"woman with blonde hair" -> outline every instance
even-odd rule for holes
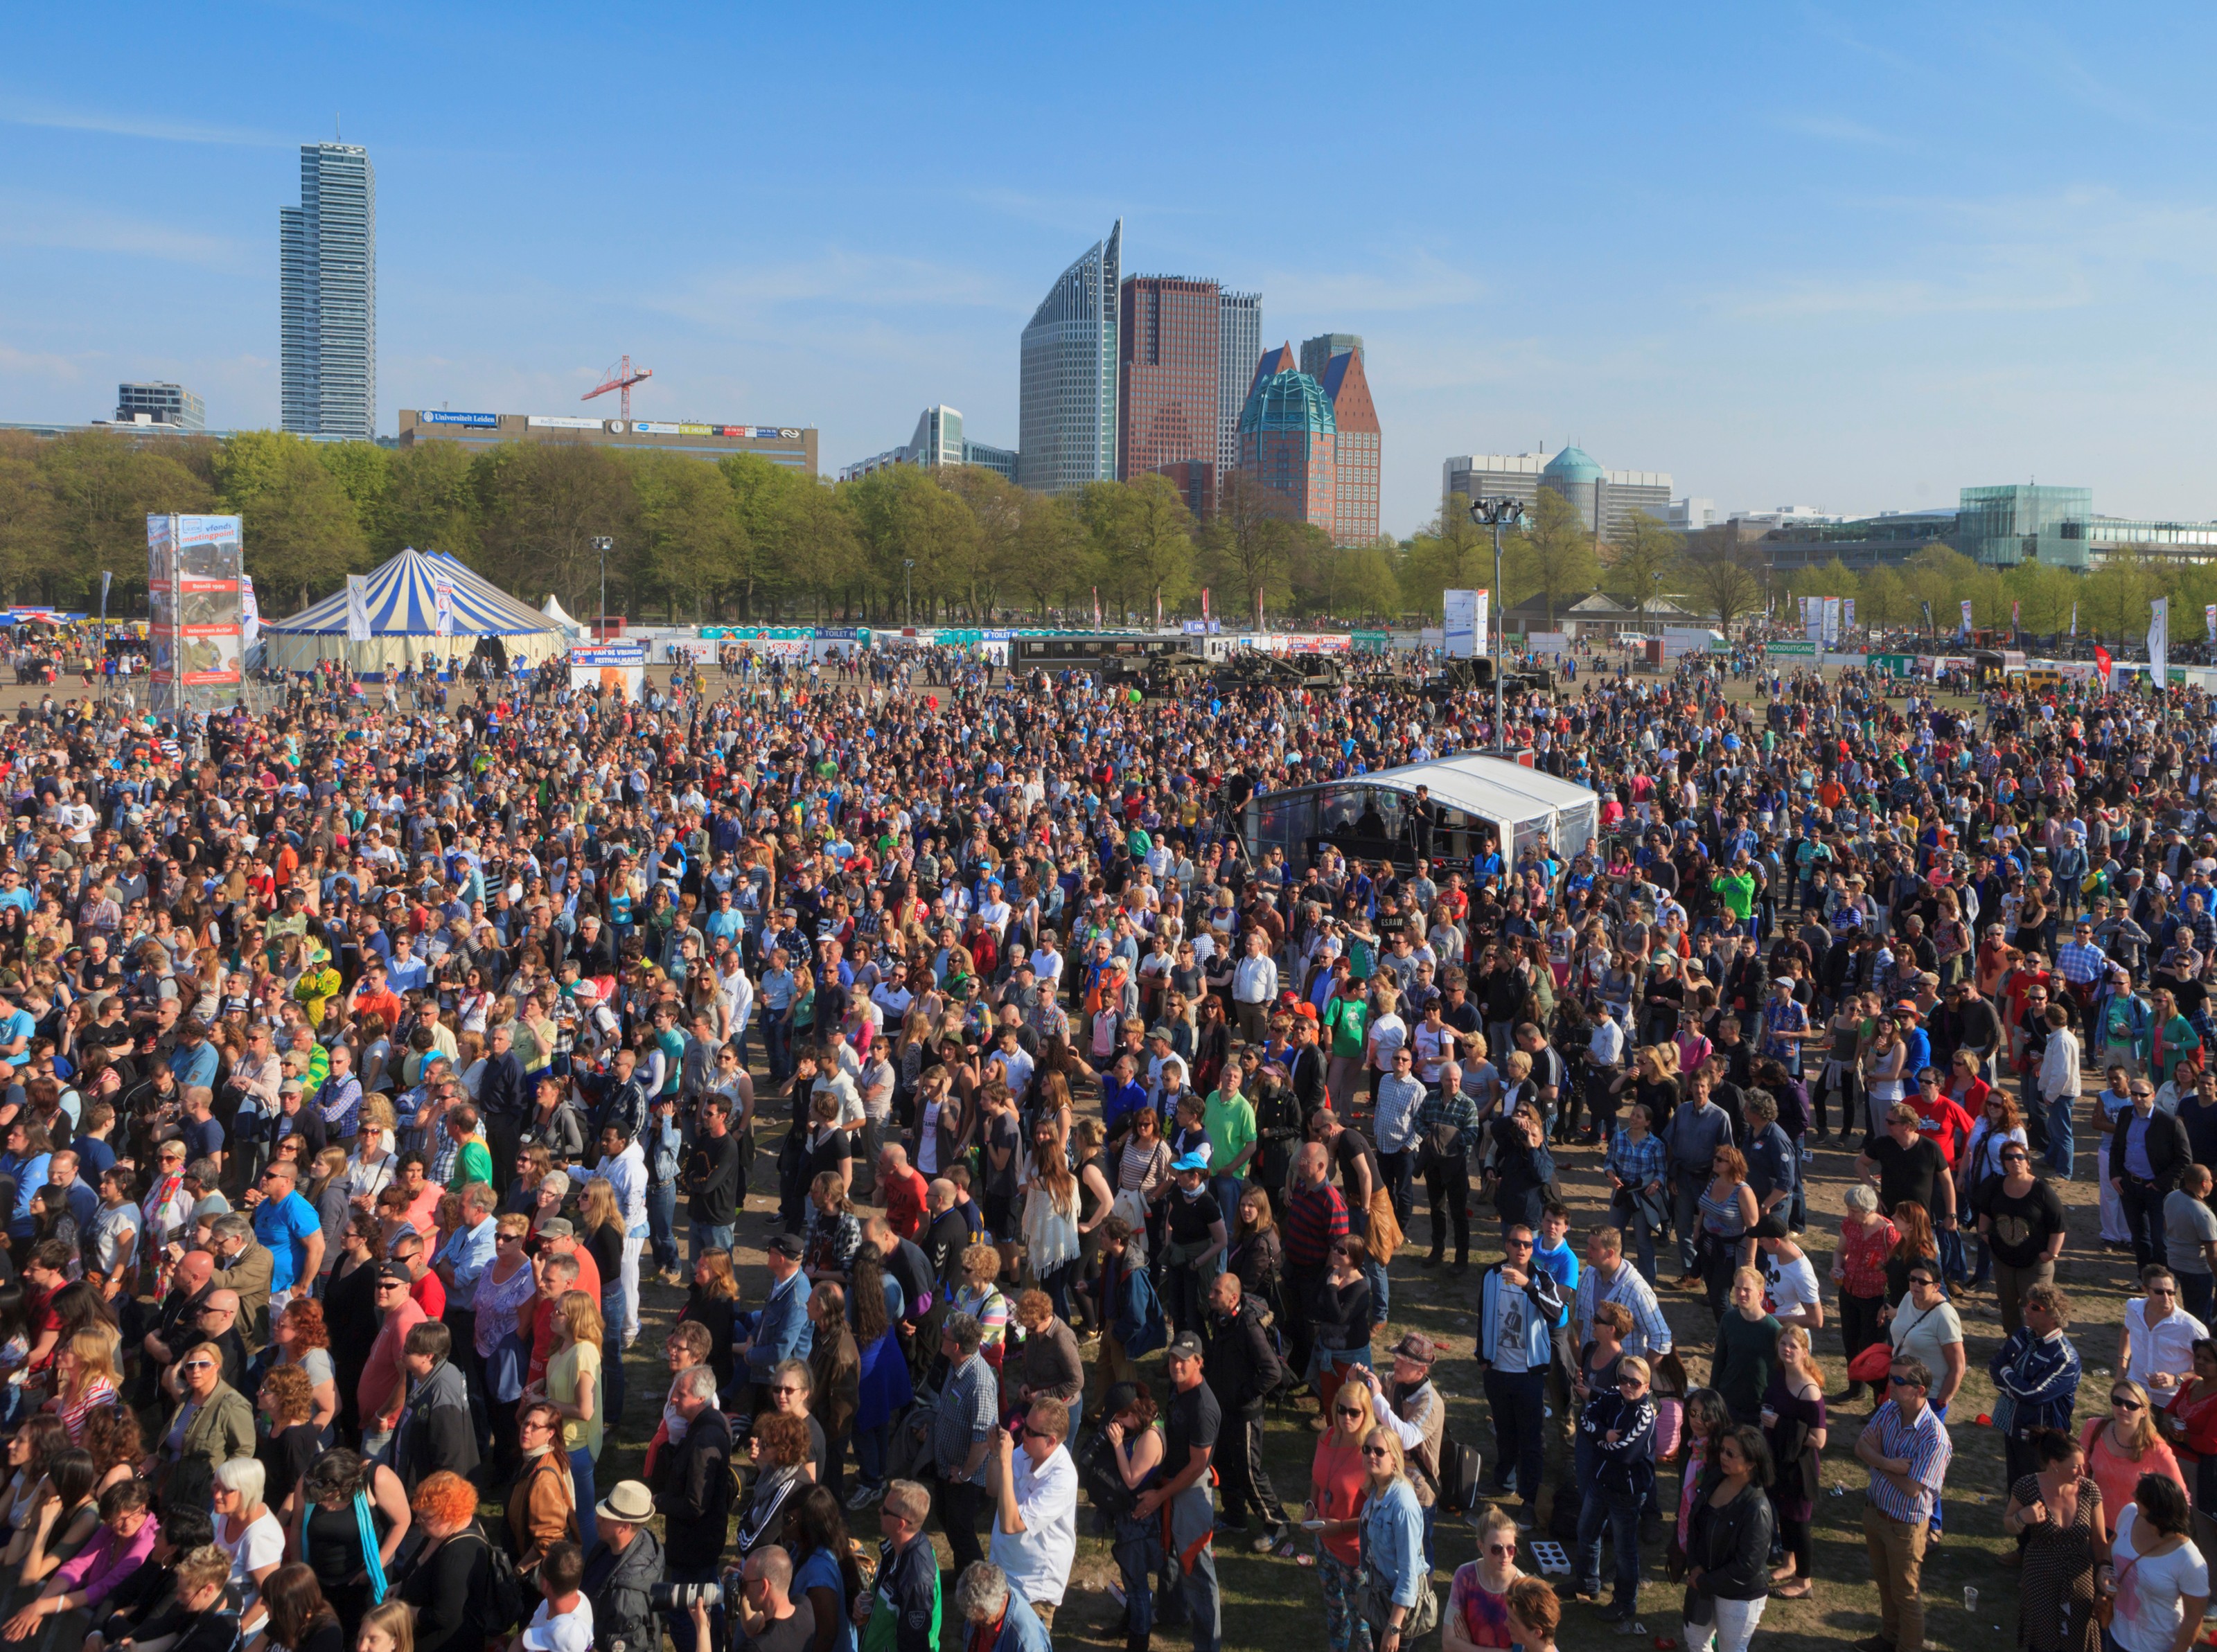
[[[979,1242],[966,1248],[960,1255],[959,1268],[963,1283],[953,1292],[953,1310],[968,1314],[977,1320],[983,1334],[980,1350],[997,1373],[1001,1369],[1005,1354],[1005,1335],[1010,1310],[1006,1298],[997,1285],[1003,1269],[1003,1256],[996,1245]]]
[[[1489,1504],[1473,1519],[1478,1531],[1478,1556],[1458,1569],[1452,1578],[1448,1604],[1442,1616],[1442,1652],[1477,1652],[1515,1645],[1508,1623],[1512,1591],[1524,1576],[1515,1563],[1520,1542],[1516,1519],[1498,1506]]]
[[[250,1639],[268,1615],[260,1598],[261,1586],[284,1560],[286,1533],[264,1501],[266,1475],[262,1463],[249,1457],[225,1460],[215,1467],[213,1508],[215,1516],[214,1541],[232,1560],[231,1583],[240,1602],[240,1632],[243,1639]]]
[[[116,1405],[121,1378],[116,1360],[120,1335],[114,1327],[103,1322],[86,1326],[74,1333],[55,1354],[52,1368],[59,1388],[44,1407],[59,1416],[71,1444],[83,1444],[90,1415],[100,1407]]]
[[[1773,1593],[1782,1599],[1806,1598],[1813,1575],[1811,1532],[1816,1500],[1821,1482],[1820,1458],[1828,1439],[1823,1372],[1815,1360],[1806,1329],[1796,1324],[1782,1329],[1776,1341],[1777,1366],[1765,1396],[1760,1420],[1776,1475],[1769,1494],[1787,1557],[1785,1565],[1772,1572]]]
[[[2106,1538],[2115,1538],[2117,1512],[2131,1505],[2140,1477],[2151,1474],[2167,1476],[2191,1497],[2174,1452],[2160,1438],[2148,1391],[2136,1382],[2119,1377],[2109,1382],[2109,1414],[2088,1419],[2078,1441],[2085,1458],[2084,1474],[2100,1487]]]
[[[1424,1553],[1424,1513],[1411,1482],[1402,1440],[1393,1429],[1380,1424],[1368,1432],[1362,1447],[1367,1478],[1361,1521],[1362,1575],[1359,1597],[1375,1652],[1399,1652],[1430,1633],[1439,1612]]]
[[[601,1348],[606,1325],[600,1310],[587,1292],[573,1290],[565,1293],[555,1304],[552,1319],[554,1345],[542,1381],[525,1389],[525,1397],[546,1400],[563,1419],[563,1448],[569,1455],[580,1531],[588,1550],[599,1543],[593,1510],[595,1497],[594,1468],[602,1444]]]
[[[1712,1154],[1711,1179],[1697,1199],[1701,1229],[1698,1244],[1703,1261],[1703,1277],[1711,1312],[1720,1320],[1736,1273],[1751,1264],[1757,1246],[1752,1231],[1761,1215],[1759,1203],[1748,1181],[1748,1164],[1742,1152],[1728,1144],[1720,1144]]]

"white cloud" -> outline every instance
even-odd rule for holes
[[[0,95],[0,123],[93,133],[160,142],[257,147],[284,147],[287,141],[274,135],[246,129],[109,114],[97,110],[69,108],[11,95]]]
[[[108,254],[198,265],[212,268],[237,269],[241,266],[244,249],[226,237],[112,213],[97,206],[31,197],[0,195],[0,245]]]
[[[1887,132],[1848,117],[1820,113],[1798,113],[1776,116],[1775,124],[1783,130],[1827,141],[1871,148],[1906,149],[1911,146],[1905,136]]]

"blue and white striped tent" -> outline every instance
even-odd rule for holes
[[[287,620],[264,625],[268,663],[280,669],[306,671],[324,660],[339,659],[355,672],[374,676],[429,660],[471,654],[482,637],[497,637],[509,656],[535,663],[566,652],[570,641],[548,617],[503,592],[452,557],[405,549],[367,576],[367,605],[372,636],[367,642],[350,642],[347,636],[347,596],[343,588]],[[434,579],[450,581],[454,619],[452,636],[438,636]]]

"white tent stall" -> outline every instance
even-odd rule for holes
[[[351,671],[371,677],[474,652],[487,654],[504,665],[521,659],[534,665],[566,652],[570,640],[551,619],[508,595],[452,557],[404,549],[366,576],[365,602],[371,635],[366,641],[349,639],[347,593],[343,588],[288,619],[263,625],[269,663],[282,670],[306,672],[325,659],[342,660]],[[438,592],[442,584],[451,597],[453,620],[450,634],[439,632]]]
[[[1582,852],[1598,829],[1599,797],[1594,791],[1514,761],[1473,753],[1263,793],[1250,799],[1243,811],[1242,835],[1254,856],[1277,847],[1297,869],[1311,864],[1322,844],[1331,843],[1351,859],[1413,860],[1416,843],[1411,806],[1419,786],[1426,787],[1434,812],[1433,858],[1437,870],[1467,870],[1489,841],[1501,846],[1507,864],[1513,867],[1528,847],[1544,846],[1564,856]]]

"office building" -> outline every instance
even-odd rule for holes
[[[2089,559],[2084,527],[2092,516],[2090,488],[2026,484],[1962,488],[1959,493],[1957,549],[1983,566],[2010,567],[2021,561],[2036,560],[2058,565],[2084,567]],[[2066,536],[2064,530],[2073,525],[2083,531]]]
[[[1670,472],[1605,471],[1579,447],[1571,445],[1551,454],[1545,452],[1512,455],[1472,455],[1451,458],[1443,462],[1443,501],[1459,493],[1466,498],[1511,497],[1530,509],[1542,486],[1570,501],[1599,539],[1612,540],[1624,530],[1635,510],[1666,522],[1670,510],[1674,480]]]
[[[1220,289],[1215,281],[1172,276],[1133,276],[1121,283],[1118,325],[1118,478],[1123,480],[1171,466],[1185,467],[1191,491],[1190,466],[1216,465],[1220,450]],[[1213,493],[1205,481],[1201,491]]]
[[[206,429],[206,410],[201,397],[177,384],[162,383],[125,383],[119,385],[115,422],[173,426],[182,431],[202,432]]]
[[[300,434],[366,440],[374,437],[376,398],[375,176],[364,149],[355,145],[321,144],[302,145],[300,206],[281,210],[281,421],[283,430]]]
[[[1284,346],[1262,358],[1241,418],[1241,468],[1266,487],[1282,496],[1291,518],[1318,527],[1337,540],[1337,484],[1336,454],[1337,428],[1332,402],[1318,380],[1299,370],[1290,346]]]
[[[429,441],[450,441],[476,452],[515,441],[572,443],[637,451],[672,453],[707,460],[749,452],[812,477],[818,474],[818,431],[813,428],[688,421],[623,421],[564,415],[533,415],[404,409],[398,414],[398,447],[404,449]]]
[[[1262,299],[1260,293],[1220,293],[1219,443],[1218,475],[1226,474],[1239,465],[1239,422],[1262,351]]]
[[[1304,341],[1300,349],[1299,369],[1322,381],[1332,357],[1349,351],[1360,356],[1363,351],[1363,341],[1359,335],[1329,333]]]
[[[1712,498],[1689,496],[1672,502],[1667,520],[1670,527],[1682,532],[1693,531],[1713,527],[1722,519]]]
[[[895,465],[974,465],[991,470],[1013,482],[1016,479],[1017,452],[968,441],[965,434],[962,413],[950,407],[939,404],[923,410],[910,442],[841,468],[840,480],[852,480]]]
[[[1028,488],[1054,495],[1073,491],[1088,482],[1114,478],[1117,472],[1118,338],[1121,222],[1119,219],[1106,238],[1096,243],[1063,271],[1022,332],[1021,342],[1018,480]]]
[[[1303,363],[1320,358],[1321,372],[1313,373],[1333,406],[1336,433],[1334,541],[1340,546],[1366,545],[1377,538],[1381,442],[1379,422],[1368,385],[1361,339],[1350,335],[1328,335],[1305,342],[1302,352]],[[1327,354],[1319,345],[1344,345]]]

